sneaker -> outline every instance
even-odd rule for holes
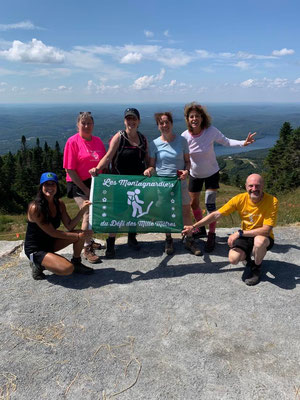
[[[92,249],[95,250],[100,250],[104,247],[100,244],[102,243],[95,242],[93,239],[91,242]]]
[[[249,278],[245,279],[245,284],[249,286],[253,286],[259,283],[260,282],[261,270],[261,265],[256,265],[252,260],[251,271]]]
[[[105,254],[106,258],[112,259],[115,258],[115,247],[114,249],[115,241],[115,237],[109,237],[106,240],[107,245],[106,246],[106,250]]]
[[[215,243],[216,235],[215,233],[209,232],[208,234],[208,238],[205,244],[204,250],[209,253],[213,251],[215,247]]]
[[[97,263],[101,263],[102,262],[99,256],[96,255],[93,248],[92,249],[92,245],[89,245],[84,247],[83,255],[85,259],[89,262],[93,264]]]
[[[185,239],[185,248],[189,250],[193,254],[196,256],[201,256],[202,254],[201,250],[198,248],[193,237],[188,237],[188,235]]]
[[[132,248],[137,251],[140,250],[141,247],[136,238],[136,233],[128,233],[128,246]]]
[[[42,272],[46,269],[40,265],[36,264],[32,262],[30,262],[30,266],[32,270],[32,276],[34,280],[42,280],[46,279],[46,277],[44,273]]]
[[[167,255],[172,255],[174,253],[173,240],[171,237],[167,237],[165,241],[165,251]]]
[[[197,228],[195,229],[192,235],[194,239],[204,238],[207,237],[207,234],[205,226],[201,226],[203,227]]]
[[[82,274],[86,275],[90,275],[94,273],[94,269],[90,267],[88,267],[81,263],[81,257],[75,258],[73,257],[71,260],[71,262],[74,266],[74,273]]]

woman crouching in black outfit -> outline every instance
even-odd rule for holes
[[[47,269],[57,275],[69,275],[74,272],[82,274],[90,274],[94,272],[92,268],[84,266],[81,262],[80,254],[84,245],[84,241],[92,236],[92,231],[73,230],[76,226],[91,203],[90,201],[86,200],[81,208],[75,218],[71,219],[67,212],[66,207],[63,201],[59,199],[60,195],[57,174],[50,172],[46,172],[41,175],[39,189],[35,200],[29,204],[27,216],[28,222],[25,240],[25,253],[31,262],[32,272],[33,279],[37,280],[46,279],[43,270]],[[65,258],[55,253],[71,244],[73,242],[73,257],[70,262]],[[62,222],[68,231],[57,230]]]

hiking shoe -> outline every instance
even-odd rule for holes
[[[106,246],[106,250],[105,254],[106,258],[112,259],[115,258],[115,247],[114,249],[115,241],[115,237],[109,237],[106,240],[107,245]]]
[[[165,251],[167,255],[172,255],[174,253],[173,240],[171,237],[167,237],[165,241]]]
[[[251,271],[249,278],[245,279],[245,284],[249,286],[253,286],[259,283],[260,282],[261,270],[261,265],[256,265],[252,260]]]
[[[137,251],[140,250],[141,246],[138,242],[136,238],[136,233],[128,233],[128,246],[132,248]]]
[[[215,233],[209,232],[208,234],[208,238],[205,244],[204,250],[209,253],[213,251],[215,247],[215,243],[216,235]]]
[[[99,256],[96,255],[93,248],[92,249],[92,245],[89,245],[84,247],[83,255],[86,260],[93,264],[97,263],[101,263],[102,262]]]
[[[92,249],[95,250],[101,250],[103,247],[101,243],[95,242],[93,239],[91,242]]]
[[[36,264],[32,262],[30,262],[30,266],[32,270],[32,276],[34,280],[42,280],[46,279],[46,277],[44,273],[42,272],[46,269],[43,266]]]
[[[74,266],[74,273],[82,274],[86,275],[90,275],[94,273],[94,269],[90,267],[88,267],[81,263],[81,257],[75,258],[74,256],[71,260],[71,262]]]
[[[207,234],[205,226],[201,226],[203,227],[197,228],[195,229],[192,235],[194,239],[204,238],[207,237]]]
[[[196,256],[201,256],[202,254],[201,250],[198,248],[193,237],[189,237],[187,236],[185,240],[185,248],[189,250],[193,254]]]

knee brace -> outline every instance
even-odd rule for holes
[[[217,192],[215,191],[211,191],[207,190],[205,193],[205,203],[208,213],[210,213],[216,210],[216,198]]]

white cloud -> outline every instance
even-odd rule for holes
[[[87,89],[89,92],[99,94],[103,93],[107,91],[111,92],[113,90],[119,90],[121,86],[117,85],[105,85],[102,83],[101,83],[98,85],[96,84],[91,80],[88,81]]]
[[[153,32],[148,30],[144,30],[144,33],[147,38],[151,38],[155,35],[154,34]]]
[[[6,31],[16,29],[23,29],[27,30],[40,29],[40,28],[35,26],[32,22],[28,21],[24,21],[20,22],[12,24],[0,24],[0,31]]]
[[[147,89],[153,87],[155,82],[162,80],[165,74],[165,70],[163,69],[162,68],[160,72],[158,75],[154,75],[148,76],[146,75],[139,78],[135,80],[132,86],[134,89],[139,90]]]
[[[50,92],[72,92],[73,87],[69,87],[62,85],[61,85],[56,88],[51,88],[45,87],[40,90],[45,93]]]
[[[33,71],[34,76],[47,76],[55,78],[61,78],[61,76],[65,76],[63,77],[69,76],[72,74],[72,70],[68,68],[52,68],[50,69],[42,68]]]
[[[0,82],[0,86],[3,86],[1,87],[6,86],[7,86],[7,83],[5,82]]]
[[[19,87],[15,86],[11,88],[11,91],[16,93],[23,92],[24,92],[24,87]]]
[[[135,53],[131,52],[129,53],[121,59],[120,63],[127,64],[133,64],[141,61],[142,57],[143,57],[141,53],[133,52]]]
[[[266,82],[268,86],[268,87],[272,87],[279,88],[286,87],[288,84],[288,80],[285,78],[277,78],[273,80],[264,78]]]
[[[240,61],[235,64],[232,65],[243,70],[249,69],[250,65],[250,64],[244,61]]]
[[[272,53],[272,55],[276,56],[280,56],[291,55],[295,53],[296,52],[292,49],[282,48],[284,49],[278,50],[274,50]]]
[[[36,39],[32,39],[32,41],[27,44],[17,40],[13,41],[12,46],[9,50],[0,51],[0,55],[8,60],[13,61],[19,61],[27,63],[62,63],[65,58],[64,54],[60,51],[51,46],[46,46],[43,42]]]
[[[267,78],[263,78],[262,80],[254,79],[249,79],[240,83],[240,86],[244,88],[256,87],[263,88],[282,88],[287,87],[289,83],[288,79],[284,78],[277,78],[273,79]]]
[[[246,88],[252,87],[256,85],[256,81],[253,79],[248,79],[248,80],[241,82],[240,86]]]
[[[300,84],[300,78],[298,78],[293,82],[296,84]]]
[[[163,35],[169,38],[171,36],[168,30],[165,30],[163,34],[165,34]]]
[[[214,55],[205,50],[196,50],[196,55],[197,53],[200,57],[201,58],[212,58]]]

